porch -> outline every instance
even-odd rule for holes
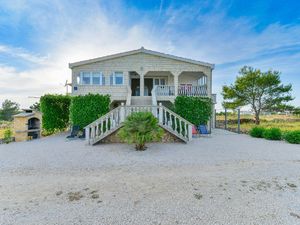
[[[143,75],[138,73],[134,71],[129,71],[129,86],[131,90],[131,96],[151,96],[154,94],[157,96],[176,96],[180,95],[193,96],[208,96],[208,80],[206,75],[202,72],[182,72],[175,74],[168,71],[149,71]]]

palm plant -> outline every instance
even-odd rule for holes
[[[135,145],[136,150],[141,151],[146,150],[146,143],[149,142],[154,141],[158,141],[162,138],[163,132],[163,130],[159,127],[157,118],[154,117],[151,112],[135,112],[137,113],[133,113],[124,121],[123,126],[118,133],[118,136],[124,141],[125,141],[130,144],[134,143]]]

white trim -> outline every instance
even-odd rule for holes
[[[71,69],[74,67],[92,63],[99,62],[107,60],[135,54],[139,53],[143,53],[153,55],[162,57],[176,60],[193,64],[209,67],[209,68],[214,69],[214,64],[212,64],[205,62],[189,59],[172,55],[146,49],[142,47],[142,48],[135,50],[125,52],[111,55],[105,56],[87,60],[71,63],[69,63],[69,68]]]

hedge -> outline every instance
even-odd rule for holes
[[[175,100],[174,108],[175,112],[193,124],[198,125],[203,124],[207,124],[207,123],[211,116],[212,112],[212,102],[210,98],[204,97],[181,96],[180,96],[177,96]]]
[[[47,94],[43,96],[42,96],[40,100],[40,106],[42,114],[42,126],[44,130],[48,134],[54,133],[54,132],[63,130],[68,126],[69,122],[69,109],[71,101],[71,100],[70,96],[62,95],[55,95]]]
[[[263,136],[265,139],[272,140],[281,140],[282,138],[282,133],[280,129],[278,128],[269,128],[271,129],[267,129],[263,132]]]
[[[263,138],[263,133],[264,133],[266,129],[262,127],[253,127],[250,131],[250,133],[249,131],[250,136],[258,138]]]
[[[295,130],[297,131],[291,131],[287,132],[284,136],[284,139],[288,142],[294,144],[300,144],[300,130]]]
[[[100,117],[108,112],[109,112],[110,99],[109,95],[92,94],[88,94],[86,95],[81,96],[76,96],[72,97],[71,105],[70,110],[70,119],[72,124],[80,126],[81,130],[83,128]]]

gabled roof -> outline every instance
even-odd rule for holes
[[[71,63],[69,63],[69,68],[71,68],[82,65],[99,62],[107,60],[135,54],[139,53],[143,53],[161,57],[167,58],[180,61],[198,65],[209,67],[212,69],[214,69],[214,64],[206,63],[208,62],[203,62],[195,60],[185,58],[172,55],[159,52],[146,49],[143,47],[140,48],[140,49],[124,52],[106,56],[96,58],[82,61]]]

